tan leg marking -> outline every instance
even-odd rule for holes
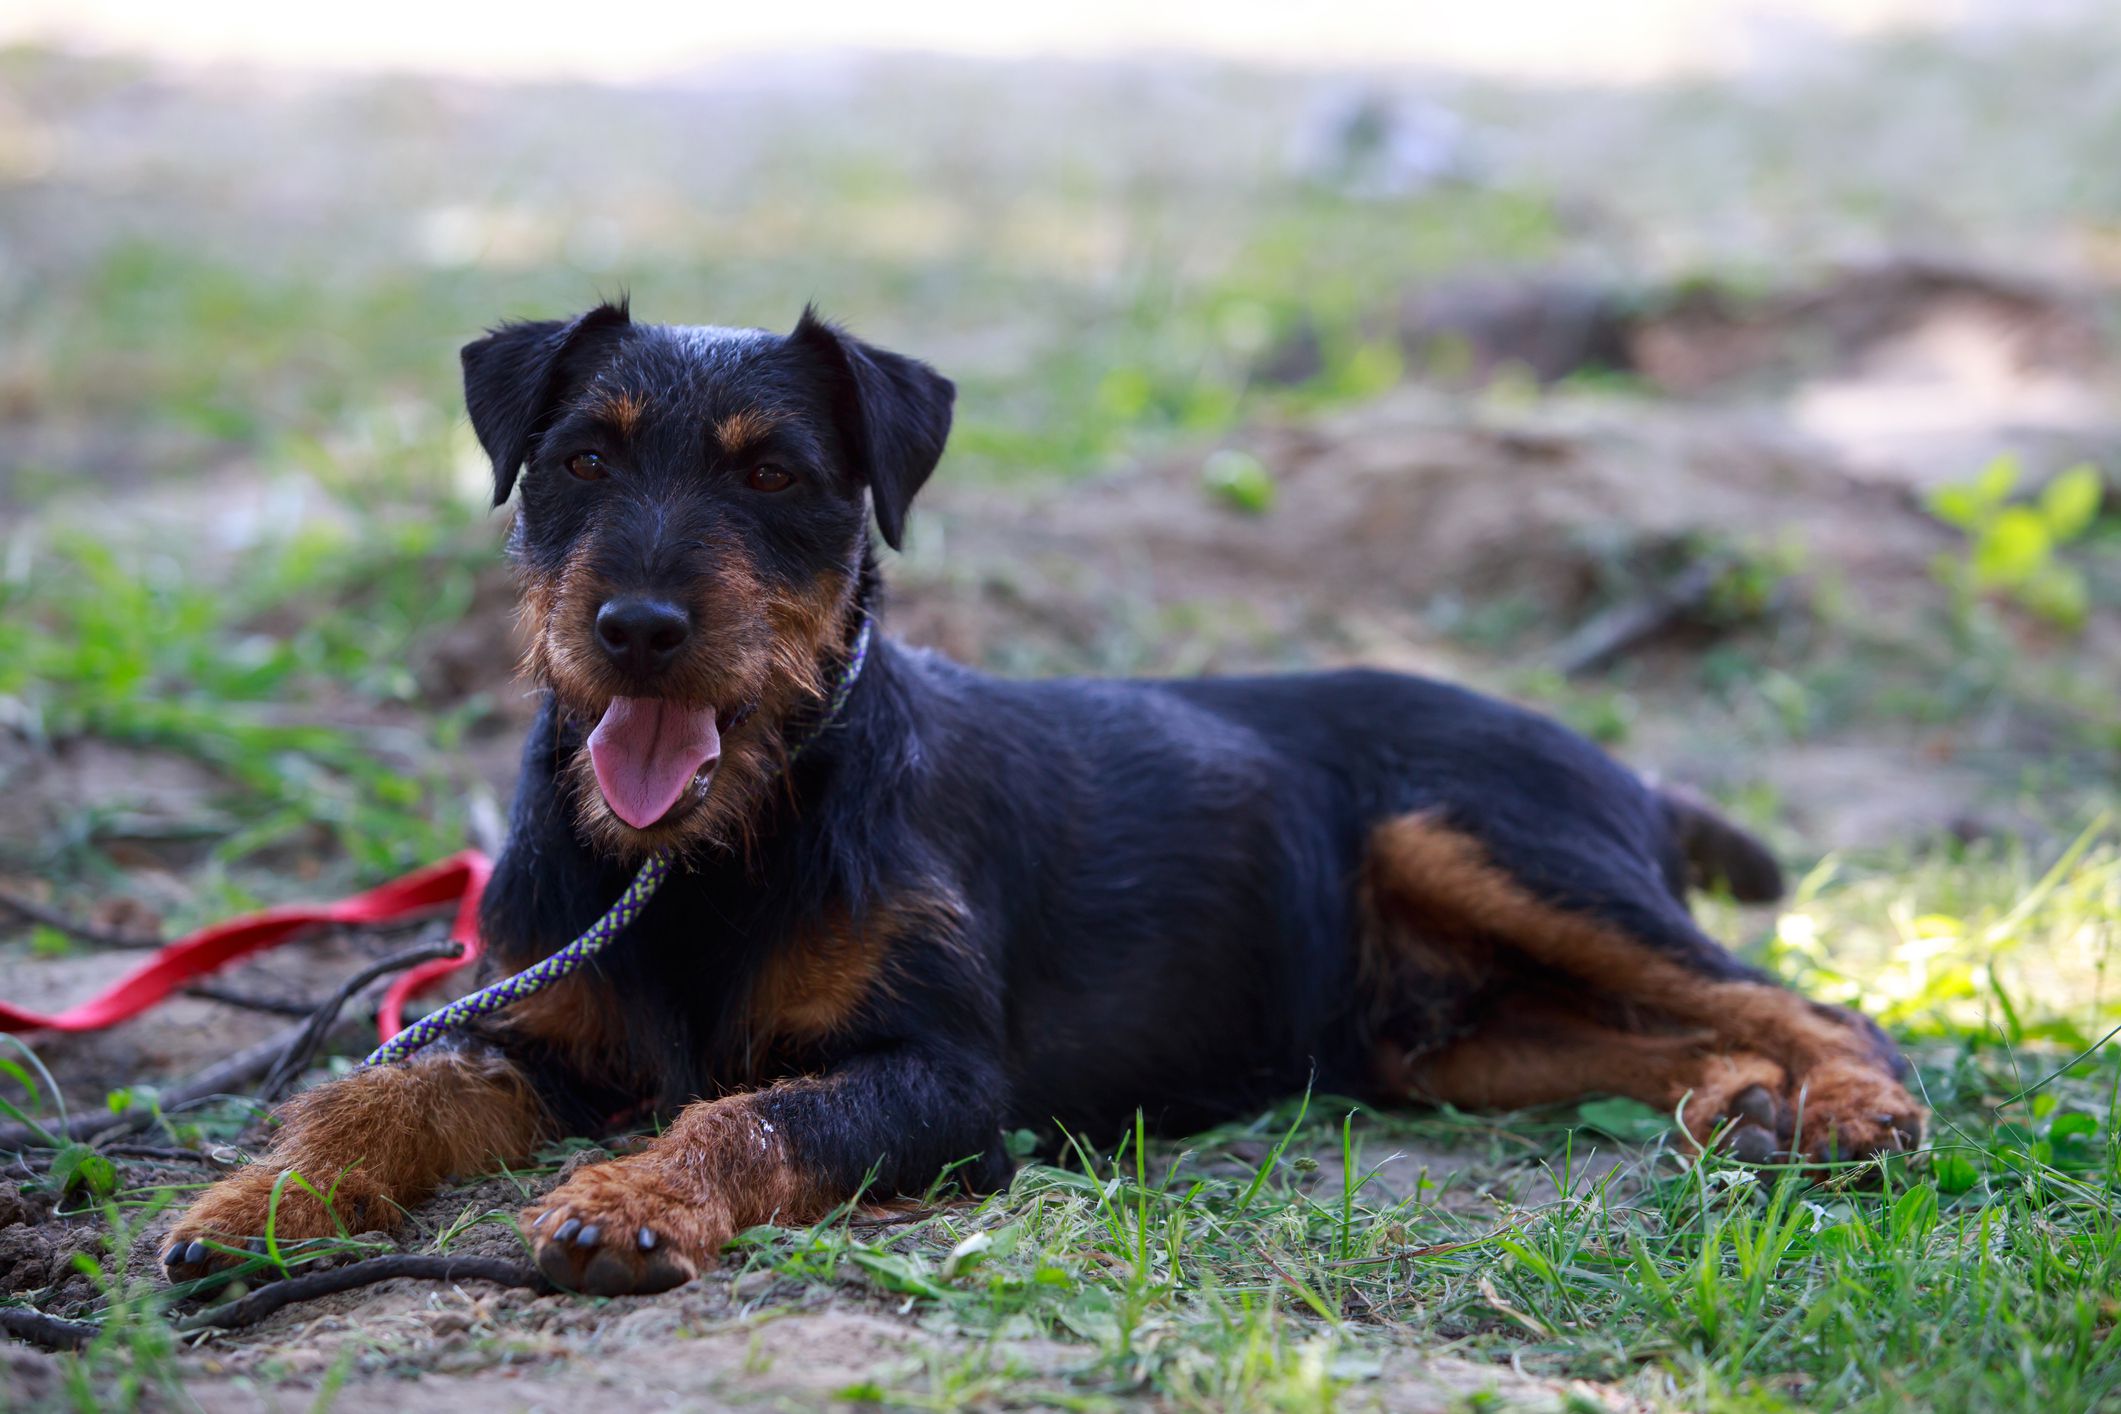
[[[235,1260],[214,1252],[190,1257],[185,1249],[210,1239],[234,1246],[266,1234],[272,1188],[281,1173],[291,1170],[331,1201],[328,1206],[290,1180],[271,1219],[275,1239],[284,1242],[397,1227],[405,1208],[430,1196],[445,1179],[475,1172],[495,1162],[520,1160],[536,1147],[547,1120],[520,1073],[505,1060],[450,1052],[422,1055],[402,1065],[365,1070],[297,1095],[279,1110],[280,1128],[267,1154],[202,1193],[172,1229],[164,1248],[173,1280],[188,1279]]]
[[[1739,1096],[1779,1069],[1771,1126],[1809,1155],[1851,1157],[1902,1150],[1918,1142],[1926,1113],[1895,1078],[1864,1025],[1850,1013],[1821,1007],[1776,984],[1714,978],[1689,970],[1600,920],[1548,906],[1489,861],[1479,842],[1428,816],[1406,816],[1377,827],[1371,838],[1371,876],[1402,909],[1492,938],[1607,997],[1702,1034],[1695,1054],[1721,1057],[1752,1078],[1733,1090]],[[1632,1033],[1610,1028],[1597,1038],[1571,1031],[1560,1045],[1568,1059],[1545,1067],[1555,1090],[1564,1085],[1572,1062],[1609,1083],[1581,1083],[1555,1100],[1603,1088],[1661,1104],[1692,1088],[1705,1102],[1689,1105],[1690,1123],[1724,1118],[1705,1103],[1723,1081],[1707,1071],[1688,1072],[1672,1057],[1669,1075],[1656,1076],[1659,1055],[1670,1050],[1670,1037],[1636,1037],[1657,1045],[1623,1044]],[[1512,1029],[1489,1039],[1481,1055],[1490,1066],[1540,1069],[1544,1062],[1505,1061],[1507,1047],[1548,1048],[1550,1041]],[[1455,1071],[1468,1086],[1479,1063],[1469,1051]],[[1803,1134],[1793,1132],[1801,1111]]]
[[[1422,1100],[1478,1109],[1515,1109],[1562,1102],[1595,1093],[1625,1096],[1679,1117],[1696,1142],[1705,1146],[1722,1130],[1743,1156],[1766,1160],[1777,1148],[1772,1111],[1761,1105],[1787,1087],[1786,1071],[1760,1055],[1719,1052],[1710,1033],[1646,1034],[1604,1025],[1550,1002],[1513,1002],[1508,1017],[1431,1052],[1409,1055],[1390,1048],[1378,1057],[1380,1083]]]

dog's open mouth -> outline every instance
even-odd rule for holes
[[[644,831],[663,819],[695,785],[709,781],[721,750],[721,727],[714,707],[693,707],[664,698],[614,697],[587,740],[600,792],[613,813],[628,825]]]

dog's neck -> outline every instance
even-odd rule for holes
[[[824,697],[789,714],[778,724],[785,760],[810,746],[831,724],[830,719],[842,712],[860,674],[865,633],[872,638],[881,636],[881,626],[876,621],[881,608],[882,588],[873,548],[865,541],[852,596],[830,647],[824,649],[815,665],[815,681],[825,685]]]

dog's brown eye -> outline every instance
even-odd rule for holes
[[[754,490],[764,492],[776,492],[786,489],[793,481],[792,475],[782,468],[771,464],[765,464],[752,469],[747,478],[747,485]]]
[[[589,451],[575,453],[567,460],[566,467],[569,473],[577,479],[588,481],[603,479],[606,474],[605,467],[600,454]]]

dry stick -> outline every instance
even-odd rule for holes
[[[493,1258],[422,1255],[389,1255],[267,1284],[243,1297],[197,1313],[175,1323],[181,1333],[209,1329],[233,1329],[257,1323],[287,1305],[391,1279],[408,1278],[443,1281],[480,1280],[507,1287],[548,1291],[556,1289],[534,1266]]]
[[[394,1254],[268,1284],[242,1297],[177,1321],[174,1328],[186,1333],[212,1329],[236,1329],[258,1323],[288,1305],[384,1281],[403,1278],[442,1281],[480,1280],[501,1286],[546,1292],[556,1289],[535,1267],[493,1258]],[[77,1350],[89,1344],[101,1330],[100,1324],[65,1320],[22,1308],[0,1307],[0,1331],[51,1349]]]
[[[185,1148],[121,1142],[99,1144],[99,1151],[108,1156],[154,1162],[183,1163],[222,1168],[235,1167],[236,1160]]]
[[[199,983],[182,988],[184,995],[238,1008],[277,1015],[309,1018],[321,1003],[296,999],[280,999],[252,995],[209,983]]]
[[[277,1099],[311,1063],[343,1008],[358,992],[381,978],[428,961],[460,957],[463,951],[462,944],[449,940],[426,943],[394,953],[368,966],[340,986],[310,1017],[269,1072],[259,1088],[257,1097],[269,1103]]]
[[[10,911],[32,922],[45,925],[94,946],[117,949],[153,949],[163,945],[164,940],[157,936],[107,930],[74,919],[63,913],[4,890],[0,890],[0,908]]]
[[[1482,1246],[1507,1233],[1522,1228],[1522,1219],[1514,1219],[1502,1227],[1484,1236],[1454,1242],[1403,1249],[1389,1253],[1365,1258],[1340,1260],[1323,1264],[1327,1269],[1340,1270],[1443,1255]]]
[[[342,987],[343,996],[332,999],[305,1020],[236,1053],[161,1091],[157,1107],[140,1106],[114,1118],[105,1113],[87,1113],[45,1127],[48,1134],[65,1139],[107,1140],[149,1126],[158,1112],[168,1114],[213,1096],[231,1094],[244,1090],[300,1049],[306,1061],[327,1045],[357,1045],[361,1023],[326,1021],[319,1035],[317,1021],[328,1008],[335,1019],[353,993]],[[352,990],[371,984],[384,973],[434,957],[453,955],[454,944],[404,951],[363,971]],[[19,1150],[37,1142],[38,1136],[23,1125],[0,1126],[0,1151]]]
[[[207,1098],[243,1089],[269,1069],[306,1028],[306,1022],[285,1029],[210,1066],[160,1092],[158,1109],[166,1114]],[[107,1139],[142,1128],[154,1122],[156,1109],[142,1104],[115,1118],[107,1113],[79,1113],[65,1123],[46,1126],[47,1132],[66,1139]],[[0,1126],[0,1151],[26,1148],[38,1137],[23,1125]],[[349,1024],[347,1040],[353,1040],[353,1028]]]
[[[61,1350],[78,1350],[87,1346],[100,1332],[101,1327],[93,1323],[66,1320],[25,1308],[0,1307],[0,1331],[48,1349]]]
[[[1700,560],[1647,593],[1594,616],[1555,648],[1549,658],[1554,668],[1568,677],[1591,671],[1620,656],[1704,606],[1730,566],[1721,557]]]
[[[76,1115],[67,1121],[44,1126],[41,1133],[64,1139],[108,1139],[151,1125],[157,1113],[170,1113],[208,1098],[238,1091],[269,1072],[298,1046],[306,1047],[305,1056],[311,1058],[327,1043],[357,1045],[353,1026],[327,1024],[321,1041],[312,1035],[324,1006],[307,1011],[306,1019],[230,1056],[159,1092],[159,1107],[139,1107],[113,1120],[109,1115],[93,1112]],[[41,1141],[39,1132],[21,1124],[0,1125],[0,1152],[18,1151]],[[452,952],[401,953],[362,974],[369,984],[385,972],[432,957],[456,955]],[[350,992],[326,1002],[335,1017],[350,998]],[[0,893],[0,906],[22,908],[22,902]],[[82,935],[73,925],[54,923]],[[29,916],[38,917],[35,905],[29,905]],[[392,932],[393,925],[385,924],[381,931]]]
[[[115,1118],[99,1113],[80,1114],[64,1124],[47,1126],[47,1131],[58,1137],[99,1142],[152,1125],[157,1113],[170,1114],[214,1096],[230,1095],[246,1088],[275,1063],[306,1030],[307,1022],[283,1030],[159,1092],[157,1107],[138,1106]],[[20,1125],[0,1127],[0,1151],[28,1147],[36,1136]],[[334,1030],[332,1041],[357,1046],[363,1026],[351,1021]]]

